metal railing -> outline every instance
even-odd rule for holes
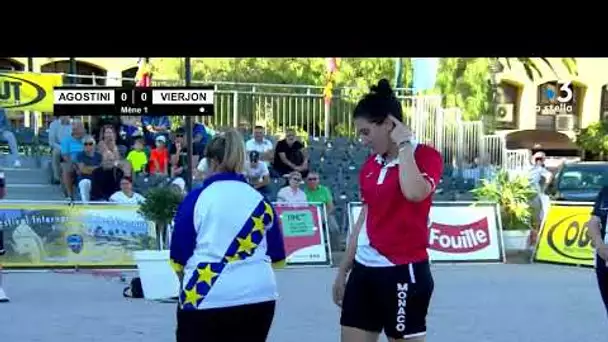
[[[328,113],[324,105],[323,86],[313,85],[285,84],[242,83],[219,81],[192,81],[193,85],[213,85],[215,89],[215,115],[211,117],[195,117],[196,121],[203,122],[217,130],[230,127],[238,128],[244,131],[250,131],[256,125],[266,126],[268,134],[274,135],[284,132],[287,127],[297,127],[302,135],[313,137],[342,137],[357,138],[351,115],[359,97],[353,95],[353,90],[366,91],[355,87],[337,88]],[[405,122],[411,127],[418,140],[436,147],[442,154],[446,163],[460,167],[476,158],[480,158],[494,165],[510,168],[521,168],[526,156],[519,152],[507,151],[504,138],[494,135],[484,135],[482,121],[463,121],[460,108],[442,108],[442,96],[420,96],[404,95],[410,93],[412,89],[398,89],[398,97],[402,104]],[[63,74],[66,84],[85,86],[121,86],[135,83],[135,79],[109,76]],[[169,80],[153,79],[153,86],[184,86],[184,80]],[[90,123],[92,119],[83,112],[83,120]]]

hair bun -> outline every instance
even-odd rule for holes
[[[377,85],[371,87],[372,92],[374,92],[382,96],[390,97],[394,96],[393,91],[388,80],[386,79],[381,79],[378,83]]]

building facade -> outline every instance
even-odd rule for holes
[[[524,68],[516,62],[512,63],[512,69],[505,68],[498,75],[500,87],[498,129],[504,134],[521,130],[537,130],[558,132],[573,138],[577,129],[582,128],[603,119],[608,119],[608,58],[576,58],[578,75],[570,74],[559,58],[549,58],[554,70],[539,59],[536,63],[543,76],[534,75],[533,81],[528,77]]]

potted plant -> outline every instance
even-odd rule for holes
[[[166,228],[172,221],[179,205],[183,199],[183,195],[178,191],[172,187],[159,187],[150,189],[147,193],[145,202],[142,203],[138,211],[143,217],[150,221],[154,222],[155,226],[157,246],[158,250],[160,250],[165,247],[164,240],[166,233]]]
[[[142,286],[144,297],[151,300],[168,299],[177,296],[179,292],[179,282],[169,263],[170,255],[169,250],[164,242],[166,233],[166,229],[172,222],[177,209],[183,198],[181,190],[171,186],[165,186],[163,187],[153,188],[146,193],[146,201],[142,203],[138,211],[140,215],[150,221],[154,222],[156,234],[156,249],[152,250],[140,250],[133,253]]]
[[[505,170],[500,170],[494,179],[490,180],[483,180],[480,186],[471,191],[476,200],[494,202],[498,203],[502,225],[505,250],[510,251],[522,251],[527,249],[532,225],[532,212],[529,204],[536,194],[527,177],[520,175],[512,176]]]

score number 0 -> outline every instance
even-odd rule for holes
[[[147,102],[147,93],[145,92],[139,92],[141,102]],[[121,99],[123,102],[127,102],[129,98],[129,97],[127,92],[123,92],[121,95]],[[148,109],[146,105],[144,108],[143,106],[143,110],[146,114],[148,111]],[[135,98],[133,98],[132,102],[135,106]],[[133,91],[132,93],[134,97],[137,92]]]

